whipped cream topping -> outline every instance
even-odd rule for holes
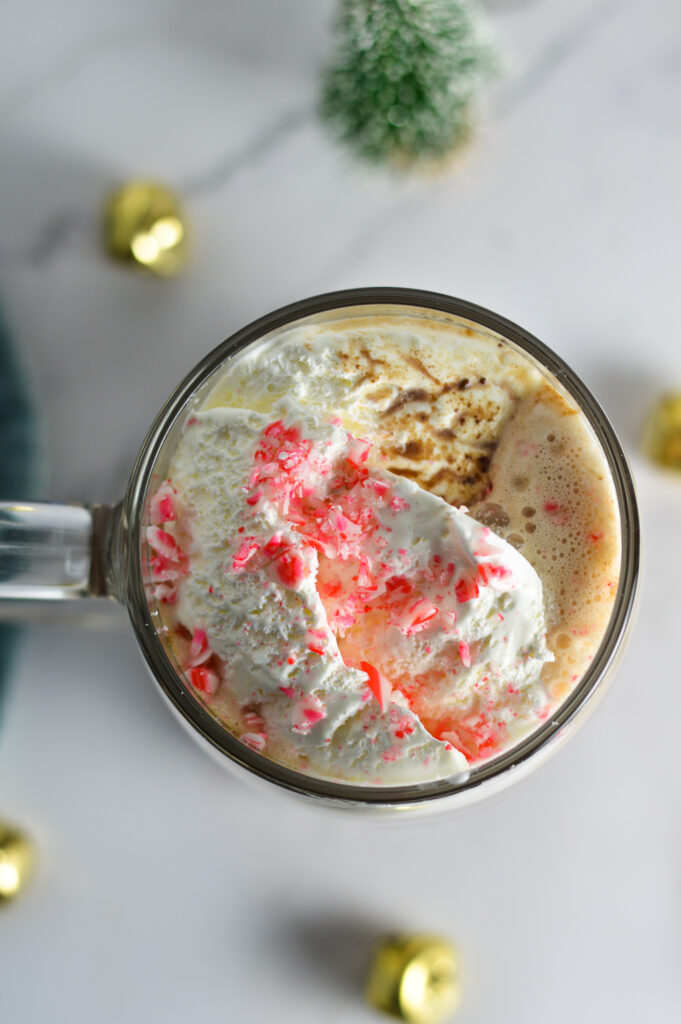
[[[166,481],[154,497],[148,538],[155,595],[174,624],[174,651],[191,684],[214,713],[249,746],[298,770],[359,784],[404,784],[452,776],[507,747],[544,717],[548,706],[539,673],[552,656],[546,645],[541,581],[523,556],[491,530],[413,482],[382,468],[371,444],[285,390],[245,406],[246,398],[223,405],[219,385],[203,408],[188,419]]]

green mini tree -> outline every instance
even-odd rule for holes
[[[472,123],[471,104],[480,86],[492,75],[498,62],[481,21],[469,0],[341,0],[336,25],[336,49],[322,82],[321,115],[339,138],[350,144],[359,155],[375,162],[388,162],[403,166],[432,164],[443,161],[468,139]]]

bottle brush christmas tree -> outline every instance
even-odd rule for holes
[[[336,50],[323,80],[321,114],[337,135],[366,159],[402,165],[427,165],[443,161],[468,139],[472,124],[472,102],[482,84],[493,74],[498,62],[475,8],[469,0],[340,0],[336,29]]]

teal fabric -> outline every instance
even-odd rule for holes
[[[36,499],[39,460],[35,410],[29,386],[10,339],[6,324],[0,312],[0,499]],[[18,628],[0,622],[0,711],[1,715],[19,632]]]

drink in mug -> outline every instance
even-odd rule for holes
[[[574,380],[539,343],[486,312],[418,292],[405,297],[365,292],[328,298],[306,316],[290,312],[219,358],[179,410],[147,483],[141,546],[146,598],[158,645],[183,693],[181,708],[224,735],[231,757],[289,788],[342,800],[393,804],[449,794],[468,800],[480,786],[520,774],[569,724],[591,694],[607,660],[625,589],[632,588],[632,513],[611,453],[597,431],[610,430],[581,385],[573,392],[562,382]]]
[[[430,292],[381,287],[323,295],[280,309],[237,332],[196,366],[161,409],[142,446],[122,501],[114,507],[0,501],[0,612],[25,614],[35,602],[106,596],[124,603],[151,675],[195,738],[226,763],[297,795],[340,807],[378,811],[461,806],[503,788],[540,763],[582,720],[611,675],[631,622],[638,581],[640,529],[631,475],[613,429],[585,387],[561,359],[520,327],[471,303]]]

